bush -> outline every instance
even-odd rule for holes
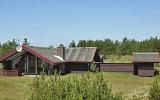
[[[160,100],[160,76],[158,76],[154,81],[151,88],[150,87],[149,99],[152,100]]]
[[[97,74],[89,73],[85,73],[79,76],[75,75],[60,77],[62,76],[55,74],[57,75],[51,76],[47,76],[43,74],[39,76],[36,77],[31,85],[32,94],[30,100],[122,100],[122,94],[116,94],[114,95],[111,90],[111,89],[106,82],[107,81],[104,81],[102,73],[95,73]]]
[[[160,68],[160,63],[156,63],[155,66],[156,68]]]
[[[4,64],[0,63],[0,69],[3,69],[3,65]]]
[[[91,72],[95,72],[94,73],[99,71],[99,69],[95,63],[93,63],[95,62],[91,63],[90,70]]]
[[[159,71],[160,73],[159,69],[156,68],[154,71],[154,75],[157,76],[155,75],[159,75]]]

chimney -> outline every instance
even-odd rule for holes
[[[65,59],[65,47],[57,47],[57,55],[61,57],[61,59],[62,57],[64,61]]]

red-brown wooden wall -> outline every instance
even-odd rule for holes
[[[133,69],[133,64],[131,63],[103,63],[101,64],[100,65],[100,71],[113,72],[133,72],[134,68]]]

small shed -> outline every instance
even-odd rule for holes
[[[134,75],[143,76],[154,76],[154,63],[159,63],[160,59],[159,53],[133,53],[133,61],[134,71]]]

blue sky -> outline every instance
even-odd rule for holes
[[[155,36],[160,37],[160,0],[0,0],[0,42],[4,42],[13,38],[21,40],[26,37],[32,45],[40,46],[57,45],[61,43],[67,45],[73,40],[77,41],[83,39],[92,39],[94,40],[99,39],[110,38],[114,40],[121,40],[123,37],[134,38],[138,40],[142,40],[151,36]]]

